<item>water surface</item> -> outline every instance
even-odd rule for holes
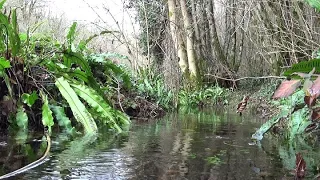
[[[194,180],[198,179],[225,180],[237,179],[241,180],[248,179],[293,179],[294,157],[295,152],[290,153],[287,146],[282,146],[282,155],[280,151],[279,142],[264,140],[260,146],[251,144],[251,136],[263,121],[253,115],[245,114],[241,118],[238,114],[222,111],[209,110],[201,112],[190,112],[172,113],[159,120],[150,120],[150,122],[134,122],[129,132],[115,136],[108,132],[99,131],[99,135],[96,139],[85,137],[71,138],[64,134],[57,134],[53,138],[50,156],[46,162],[40,166],[14,178],[15,179],[133,179],[170,179],[174,180],[185,179]],[[16,141],[15,136],[0,137],[0,175],[14,170],[35,160],[41,156],[47,146],[40,135],[33,135],[33,139],[28,139],[26,144]],[[291,158],[289,162],[283,158]]]

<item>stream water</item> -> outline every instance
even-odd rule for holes
[[[261,124],[262,120],[253,115],[245,114],[241,117],[237,114],[229,112],[208,110],[200,112],[173,113],[160,120],[147,122],[134,122],[129,132],[115,136],[108,132],[99,131],[98,137],[80,137],[72,139],[61,132],[52,138],[52,148],[49,157],[45,163],[12,179],[140,179],[170,179],[175,180],[184,179],[195,180],[199,179],[222,180],[237,179],[241,180],[250,179],[292,179],[295,166],[295,158],[296,148],[286,144],[282,146],[280,142],[264,139],[260,145],[253,144],[250,137]],[[33,134],[31,139],[17,140],[17,135],[0,136],[0,175],[13,171],[39,158],[45,150],[46,144],[41,135]],[[308,173],[314,175],[312,169],[316,168],[317,162],[312,165],[307,165]]]

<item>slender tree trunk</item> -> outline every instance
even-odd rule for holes
[[[226,9],[226,16],[227,22],[226,20],[227,26],[226,24],[227,29],[226,34],[228,40],[227,41],[227,47],[225,51],[226,53],[226,57],[228,62],[231,67],[228,67],[234,71],[235,66],[237,58],[236,59],[237,41],[237,34],[236,25],[237,27],[236,19],[237,13],[236,4],[235,0],[228,0],[228,6]]]
[[[188,61],[189,70],[190,74],[190,78],[193,80],[198,81],[200,77],[199,76],[199,70],[197,66],[197,62],[194,45],[194,33],[193,29],[191,25],[191,18],[189,14],[188,13],[186,2],[186,0],[180,0],[181,10],[183,18],[184,26],[186,34],[186,46]]]
[[[195,39],[194,43],[195,45],[196,53],[198,57],[198,59],[203,59],[203,55],[201,49],[201,43],[200,36],[199,23],[200,23],[199,19],[199,14],[197,14],[201,11],[198,11],[199,7],[200,6],[196,3],[200,3],[199,1],[191,0],[192,10],[192,14],[193,24]]]
[[[215,14],[214,10],[215,8],[212,2],[212,0],[207,0],[207,6],[206,10],[207,14],[207,18],[209,23],[210,33],[212,50],[214,55],[215,55],[215,59],[219,60],[221,62],[229,67],[228,64],[226,57],[222,49],[218,35],[216,27],[215,18]]]
[[[179,63],[180,68],[183,74],[188,78],[189,74],[188,62],[187,55],[184,49],[184,45],[183,40],[180,33],[178,32],[176,14],[176,1],[174,0],[168,0],[169,19],[170,23],[170,29],[172,38],[175,45],[175,48],[178,53]]]

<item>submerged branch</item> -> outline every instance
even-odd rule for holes
[[[42,157],[35,161],[21,168],[9,173],[2,176],[0,176],[0,179],[4,179],[15,176],[29,170],[34,168],[44,163],[50,151],[51,145],[51,139],[48,133],[45,133],[47,142],[47,147],[45,152]]]

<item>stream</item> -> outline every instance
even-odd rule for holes
[[[118,180],[125,179],[170,179],[175,180],[184,179],[195,180],[199,179],[222,180],[237,179],[241,180],[248,179],[294,179],[295,153],[309,154],[310,158],[306,157],[307,164],[307,176],[312,177],[317,174],[318,162],[309,159],[319,154],[319,147],[312,147],[305,145],[299,146],[302,142],[289,145],[276,140],[265,139],[258,145],[252,143],[251,136],[255,131],[265,120],[260,119],[252,113],[245,113],[241,117],[237,114],[223,110],[212,110],[208,109],[200,112],[189,111],[169,114],[161,119],[148,122],[139,122],[134,120],[130,131],[119,135],[115,135],[107,131],[100,130],[98,137],[82,137],[72,138],[63,133],[53,133],[51,150],[50,155],[46,162],[35,168],[11,179],[114,179]],[[40,157],[45,150],[46,144],[41,134],[34,133],[27,138],[22,135],[12,135],[0,136],[0,175],[10,172],[34,161]]]

